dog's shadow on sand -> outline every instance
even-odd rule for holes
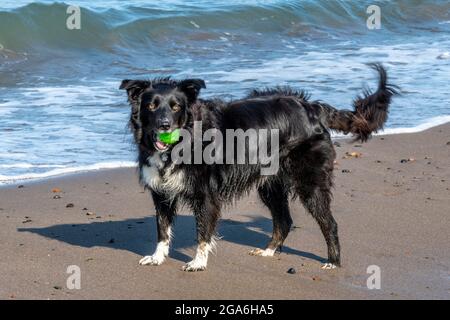
[[[77,246],[88,248],[95,247],[104,247],[130,251],[142,256],[151,254],[156,246],[156,223],[155,216],[141,219],[130,219],[118,221],[95,221],[95,218],[87,223],[77,224],[63,224],[40,228],[18,228],[18,232],[29,232]],[[272,228],[272,220],[264,217],[255,217],[251,216],[249,221],[243,222],[226,219],[220,220],[218,230],[221,241],[226,241],[246,246],[264,248],[270,239]],[[174,236],[169,257],[186,262],[192,258],[183,253],[184,249],[196,246],[195,235],[195,220],[194,216],[179,215],[176,219],[174,227]],[[300,251],[283,245],[282,252],[295,255],[322,262],[327,260],[312,253]]]

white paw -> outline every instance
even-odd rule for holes
[[[250,251],[249,254],[255,256],[273,256],[275,252],[275,250],[270,248],[264,249],[257,248]]]
[[[165,258],[164,256],[155,254],[154,255],[148,256],[143,257],[139,262],[140,265],[160,265],[164,262]]]
[[[195,259],[193,260],[182,267],[182,270],[185,271],[189,272],[202,271],[206,270],[206,266],[207,266],[205,262],[198,261],[198,259]]]
[[[162,241],[160,242],[159,242],[155,251],[153,255],[143,257],[139,262],[140,265],[160,265],[164,262],[166,257],[168,256],[169,248],[169,241]],[[168,231],[170,235],[170,227]]]
[[[210,242],[211,243],[202,242],[198,245],[195,258],[191,261],[182,267],[183,272],[184,271],[193,272],[198,271],[202,271],[206,269],[208,260],[208,255],[212,248],[214,244],[214,241]]]
[[[330,263],[325,263],[321,268],[321,269],[328,270],[334,269],[338,267],[334,264]]]

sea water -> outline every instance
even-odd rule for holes
[[[204,97],[218,96],[227,99],[240,98],[252,88],[279,85],[288,85],[311,92],[312,99],[320,99],[340,108],[351,108],[353,99],[367,87],[376,89],[377,75],[366,64],[372,62],[382,62],[388,70],[389,80],[401,88],[402,96],[395,97],[384,133],[416,132],[450,121],[450,1],[422,0],[376,1],[381,13],[380,29],[368,29],[366,8],[374,1],[335,1],[319,0],[275,1],[180,1],[70,1],[70,5],[80,8],[80,29],[67,28],[69,2],[2,0],[0,4],[0,184],[86,170],[135,166],[136,153],[127,124],[130,111],[125,92],[118,89],[122,78],[143,79],[169,75],[175,78],[200,77],[206,81],[207,88],[200,93]]]

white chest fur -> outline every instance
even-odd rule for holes
[[[162,174],[160,170],[164,165],[160,158],[159,154],[155,154],[155,155],[148,159],[148,164],[142,166],[141,171],[141,179],[144,184],[153,190],[158,191],[164,191],[168,193],[177,193],[181,192],[184,188],[184,172],[181,170],[174,170],[174,165],[171,166],[165,169]]]

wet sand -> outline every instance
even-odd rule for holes
[[[183,273],[181,267],[195,252],[195,221],[190,212],[182,208],[174,230],[175,236],[169,259],[160,267],[138,266],[140,256],[152,253],[157,243],[153,204],[148,194],[139,186],[135,169],[117,169],[73,175],[0,188],[0,299],[292,299],[450,299],[450,123],[420,133],[379,136],[364,144],[339,141],[337,148],[336,183],[332,208],[339,227],[344,267],[330,271],[319,269],[326,256],[326,245],[317,225],[297,201],[290,204],[295,227],[286,241],[283,251],[272,258],[249,256],[248,251],[255,247],[264,247],[270,238],[271,228],[270,214],[254,194],[224,211],[219,227],[220,240],[216,254],[210,257],[207,272]],[[67,268],[75,264],[81,269],[81,289],[67,289]],[[381,289],[368,290],[366,283],[370,264],[378,266],[381,272]],[[362,153],[359,157],[345,156],[353,152]],[[291,268],[296,269],[295,275],[286,272]]]

